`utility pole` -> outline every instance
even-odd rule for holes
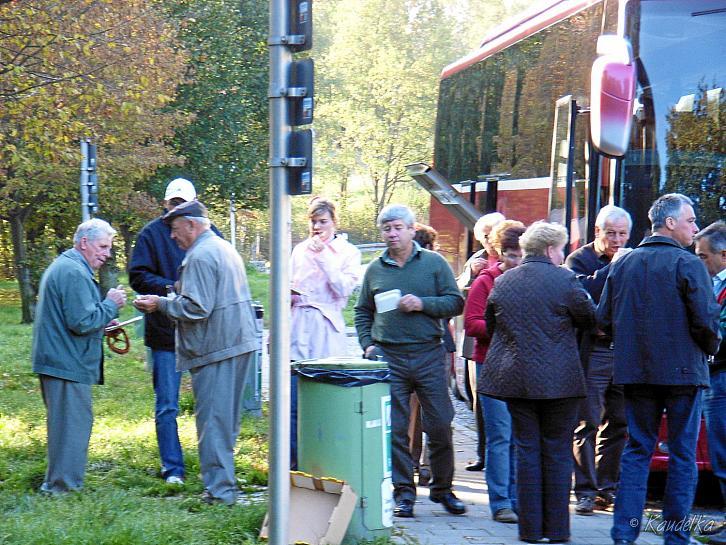
[[[97,156],[96,145],[90,143],[90,139],[81,139],[80,143],[81,151],[80,186],[82,222],[85,222],[98,212],[98,189],[97,162]]]
[[[311,123],[313,115],[313,63],[311,59],[293,62],[292,52],[306,50],[312,46],[312,0],[270,0],[269,44],[270,53],[269,119],[270,123],[270,212],[271,216],[270,341],[270,396],[269,515],[268,538],[270,545],[287,545],[290,501],[290,332],[289,328],[290,288],[288,265],[290,253],[291,194],[312,193],[312,130],[294,131],[293,126]]]

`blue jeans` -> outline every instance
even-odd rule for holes
[[[515,447],[512,438],[512,426],[511,417],[506,402],[479,394],[479,400],[484,413],[484,419],[486,427],[486,457],[487,463],[485,471],[490,507],[493,516],[498,511],[505,508],[516,510],[516,472]]]
[[[611,536],[613,540],[623,540],[635,542],[641,530],[642,518],[646,495],[650,460],[657,441],[659,427],[663,412],[667,412],[669,463],[663,505],[664,545],[685,545],[689,543],[689,531],[683,529],[693,503],[697,482],[696,447],[700,425],[702,398],[701,391],[694,386],[625,385],[626,416],[630,435],[621,460],[621,478],[616,498]]]
[[[703,411],[705,416],[710,458],[714,475],[718,478],[722,495],[722,499],[726,504],[726,370],[711,375],[711,388],[704,391],[704,404]]]
[[[181,378],[181,372],[176,371],[176,364],[175,353],[171,351],[152,349],[153,371],[153,383],[155,395],[155,418],[156,432],[162,467],[161,472],[163,479],[171,476],[184,477],[185,473],[183,456],[178,434],[177,422],[176,420],[179,408],[179,393]]]

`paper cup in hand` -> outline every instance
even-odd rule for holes
[[[396,309],[399,301],[401,298],[401,291],[398,289],[394,289],[374,295],[374,300],[376,307],[376,312],[381,313],[388,312]]]

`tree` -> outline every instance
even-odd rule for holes
[[[131,0],[122,3],[99,0],[73,0],[59,1],[25,0],[0,7],[0,107],[0,218],[10,221],[16,270],[21,292],[23,322],[31,321],[34,296],[27,234],[32,232],[36,240],[52,238],[67,241],[70,229],[77,221],[78,139],[89,136],[99,143],[99,159],[105,165],[101,199],[111,204],[123,199],[146,174],[175,159],[165,142],[174,127],[185,122],[185,115],[163,109],[172,99],[184,67],[185,56],[175,45],[175,30],[164,18],[156,3]],[[109,206],[106,216],[122,215]]]
[[[193,122],[177,131],[172,144],[186,160],[183,168],[164,168],[158,174],[158,188],[177,175],[187,177],[200,189],[215,197],[228,198],[234,193],[237,204],[248,209],[261,208],[267,205],[266,195],[268,144],[267,82],[268,66],[267,31],[268,3],[261,0],[183,0],[168,3],[170,11],[180,23],[180,38],[191,57],[186,81],[172,107],[177,111],[194,113]]]
[[[355,178],[361,179],[370,203],[369,211],[375,216],[391,199],[398,188],[413,184],[404,167],[407,163],[430,158],[432,153],[434,113],[437,90],[437,77],[443,65],[459,51],[450,30],[453,26],[438,0],[341,0],[324,13],[331,18],[323,27],[323,50],[319,57],[317,143],[321,171],[325,177],[338,177],[342,186],[353,187]],[[352,181],[340,180],[341,172]]]

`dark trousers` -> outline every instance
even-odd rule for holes
[[[517,490],[520,538],[535,540],[545,537],[552,539],[569,539],[570,534],[569,519],[569,496],[571,484],[572,464],[571,448],[573,431],[576,423],[579,398],[541,400],[519,399],[508,399],[507,404],[512,420],[513,439],[516,446]]]
[[[667,414],[669,455],[668,470],[663,503],[664,545],[686,545],[690,542],[688,525],[684,522],[688,518],[695,494],[697,482],[696,449],[702,410],[702,392],[695,386],[638,385],[625,385],[626,413],[629,431],[629,437],[621,460],[621,478],[615,505],[611,538],[635,542],[641,530],[641,521],[646,498],[650,460],[657,441],[659,428],[664,410]]]
[[[416,492],[413,476],[413,465],[408,442],[408,430],[410,415],[410,395],[415,392],[421,405],[423,420],[423,431],[428,435],[432,478],[430,488],[433,497],[450,491],[454,472],[454,459],[451,426],[454,412],[448,392],[443,361],[445,354],[442,345],[401,349],[393,346],[377,347],[389,366],[391,377],[391,415],[392,477],[394,488],[394,500],[399,501],[404,499],[415,500]]]
[[[627,439],[627,427],[623,387],[612,383],[613,367],[613,351],[608,347],[596,346],[593,350],[589,362],[587,377],[587,396],[580,404],[579,422],[574,432],[573,450],[575,465],[575,493],[578,499],[584,497],[594,498],[599,492],[616,493],[619,476],[621,455]]]

